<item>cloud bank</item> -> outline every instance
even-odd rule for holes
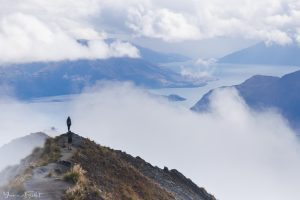
[[[252,1],[244,0],[231,0],[227,1],[217,0],[190,0],[186,1],[172,0],[159,1],[155,0],[140,0],[138,1],[133,0],[125,2],[115,1],[105,4],[104,9],[110,9],[119,10],[119,14],[125,19],[126,27],[132,30],[133,34],[160,39],[171,42],[190,40],[199,40],[220,37],[238,37],[248,39],[262,40],[269,44],[276,43],[282,45],[286,45],[299,40],[299,35],[300,3],[296,0],[256,0]],[[110,18],[110,14],[105,15]],[[114,18],[119,18],[114,14]],[[124,26],[118,26],[124,28]]]
[[[104,41],[106,37],[104,32],[96,30],[94,26],[88,21],[92,16],[98,13],[100,4],[99,1],[92,0],[84,1],[80,0],[72,1],[67,0],[59,1],[43,1],[28,0],[24,1],[15,0],[11,1],[0,1],[1,5],[0,12],[0,63],[15,62],[52,61],[83,59],[103,59],[111,57],[139,57],[139,50],[127,42],[116,41],[110,44]],[[79,38],[89,40],[88,45],[83,45],[78,42]]]
[[[169,42],[180,42],[190,40],[201,40],[221,37],[244,38],[264,41],[269,44],[275,43],[283,45],[299,42],[300,4],[298,0],[230,0],[226,1],[218,0],[188,0],[183,2],[179,0],[134,0],[124,1],[116,0],[112,1],[106,0],[54,0],[50,2],[45,0],[14,0],[8,1],[0,0],[1,5],[0,12],[0,62],[25,62],[45,60],[80,59],[87,59],[117,57],[122,56],[139,57],[137,49],[128,43],[118,42],[112,46],[103,40],[111,36],[125,35],[125,38],[133,38],[137,37],[156,38]],[[76,39],[86,39],[91,40],[88,46],[80,45]]]
[[[227,1],[217,0],[189,0],[184,2],[184,6],[181,1],[165,1],[162,3],[155,0],[149,1],[145,1],[138,6],[134,7],[134,11],[130,10],[129,15],[129,23],[131,28],[139,34],[150,37],[160,38],[166,41],[197,40],[206,39],[225,36],[230,37],[240,37],[248,39],[253,39],[262,40],[270,44],[275,43],[282,45],[290,44],[294,41],[298,41],[299,33],[300,6],[299,1],[293,0],[256,0],[252,1],[244,0],[231,0]]]
[[[236,200],[271,199],[276,200],[300,198],[300,192],[298,188],[300,181],[300,146],[295,135],[281,116],[271,111],[261,112],[255,112],[246,106],[235,90],[219,90],[212,96],[211,113],[196,114],[186,109],[171,104],[165,100],[154,96],[129,84],[113,84],[103,84],[99,87],[88,89],[86,94],[81,95],[68,102],[45,102],[25,104],[16,102],[8,104],[3,100],[0,106],[2,111],[0,115],[1,141],[0,145],[11,139],[36,131],[45,130],[54,125],[61,133],[66,131],[65,118],[69,114],[72,118],[72,131],[94,140],[100,144],[123,150],[133,155],[140,156],[155,165],[178,169],[200,186],[205,188],[219,199],[230,200]]]
[[[299,156],[300,150],[298,142],[293,132],[279,115],[271,111],[259,113],[251,110],[239,96],[235,90],[220,90],[212,96],[211,113],[196,114],[184,109],[171,106],[166,101],[156,99],[145,92],[128,85],[111,85],[100,89],[91,89],[89,94],[83,95],[73,102],[72,114],[74,123],[74,130],[103,144],[114,148],[124,150],[131,154],[140,156],[154,164],[178,169],[193,180],[199,185],[204,187],[219,199],[230,200],[274,199],[275,200],[300,198],[298,187],[300,178],[300,160]]]

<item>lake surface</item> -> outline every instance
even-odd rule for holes
[[[295,71],[300,70],[300,67],[294,66],[276,66],[254,65],[245,65],[223,64],[215,64],[212,71],[211,76],[218,80],[208,82],[206,86],[195,88],[171,88],[163,89],[149,90],[153,93],[161,95],[177,94],[187,99],[186,101],[176,103],[189,108],[193,106],[197,101],[201,99],[202,96],[212,89],[214,89],[223,86],[230,86],[239,84],[243,82],[254,75],[260,75],[279,76],[279,77],[284,75]],[[181,63],[173,63],[174,67],[178,70]],[[190,63],[182,63],[185,65]],[[170,65],[167,66],[170,67]]]

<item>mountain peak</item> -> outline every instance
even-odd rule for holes
[[[280,79],[279,77],[270,76],[260,75],[255,75],[251,77],[243,82],[241,85],[246,86],[244,85],[249,85],[261,87],[267,84],[271,84]]]

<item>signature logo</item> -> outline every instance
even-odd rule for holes
[[[22,194],[14,194],[10,192],[4,192],[2,193],[2,197],[5,199],[40,199],[42,195],[42,193],[34,191],[27,191]]]

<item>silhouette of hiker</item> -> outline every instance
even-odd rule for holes
[[[70,128],[72,123],[71,124],[71,119],[68,115],[67,122],[66,120],[68,128],[68,132],[70,132]]]
[[[68,149],[71,150],[72,149],[71,146],[73,141],[72,134],[74,134],[70,131],[71,123],[71,119],[69,116],[67,119],[68,133],[67,132],[68,141]]]

